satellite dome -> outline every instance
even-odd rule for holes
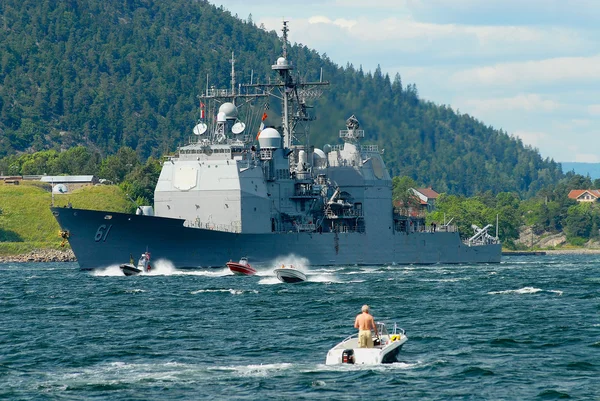
[[[260,133],[258,137],[259,143],[260,148],[264,149],[269,148],[281,148],[282,141],[281,136],[277,130],[273,128],[264,128]]]
[[[238,115],[238,111],[236,106],[232,103],[228,102],[222,104],[219,108],[219,114],[224,112],[226,120],[236,119]]]
[[[287,66],[288,64],[288,63],[287,59],[283,57],[279,57],[277,60],[277,65],[280,66]]]
[[[332,147],[330,146],[332,145],[327,144],[325,146],[324,144],[323,150],[326,154],[331,152]]]
[[[217,122],[225,122],[227,120],[226,113],[222,112],[219,112],[217,115]]]
[[[321,149],[315,148],[313,154],[312,153],[313,161],[313,166],[318,167],[316,168],[321,168],[326,166],[327,157],[325,153]]]

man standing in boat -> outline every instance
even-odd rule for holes
[[[373,317],[369,312],[369,305],[362,305],[362,313],[356,316],[354,327],[359,329],[359,348],[373,348],[373,342],[371,333],[371,329],[373,329],[377,337],[378,335],[377,328]]]

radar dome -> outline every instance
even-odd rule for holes
[[[258,137],[260,149],[273,148],[281,148],[282,141],[281,136],[277,130],[273,128],[264,128],[260,133]]]
[[[322,168],[326,166],[327,157],[326,155],[321,149],[315,148],[313,154],[312,153],[313,161],[313,166],[317,167],[318,168]]]
[[[225,122],[227,119],[226,114],[223,112],[219,112],[217,115],[217,122]]]
[[[219,108],[219,114],[224,112],[226,120],[236,119],[238,115],[238,111],[236,106],[232,103],[228,102],[222,104]]]
[[[327,144],[325,146],[324,144],[323,150],[326,154],[331,152],[332,147],[330,146],[332,145]]]
[[[287,66],[288,64],[288,63],[287,59],[283,57],[279,57],[276,62],[278,66]]]

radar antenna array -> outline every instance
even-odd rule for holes
[[[206,123],[200,122],[193,128],[193,133],[198,136],[202,135],[207,131],[208,127]]]

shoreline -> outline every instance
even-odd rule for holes
[[[20,263],[31,262],[76,262],[75,255],[71,249],[66,250],[48,249],[38,249],[25,254],[13,255],[0,255],[0,263],[16,262]]]

